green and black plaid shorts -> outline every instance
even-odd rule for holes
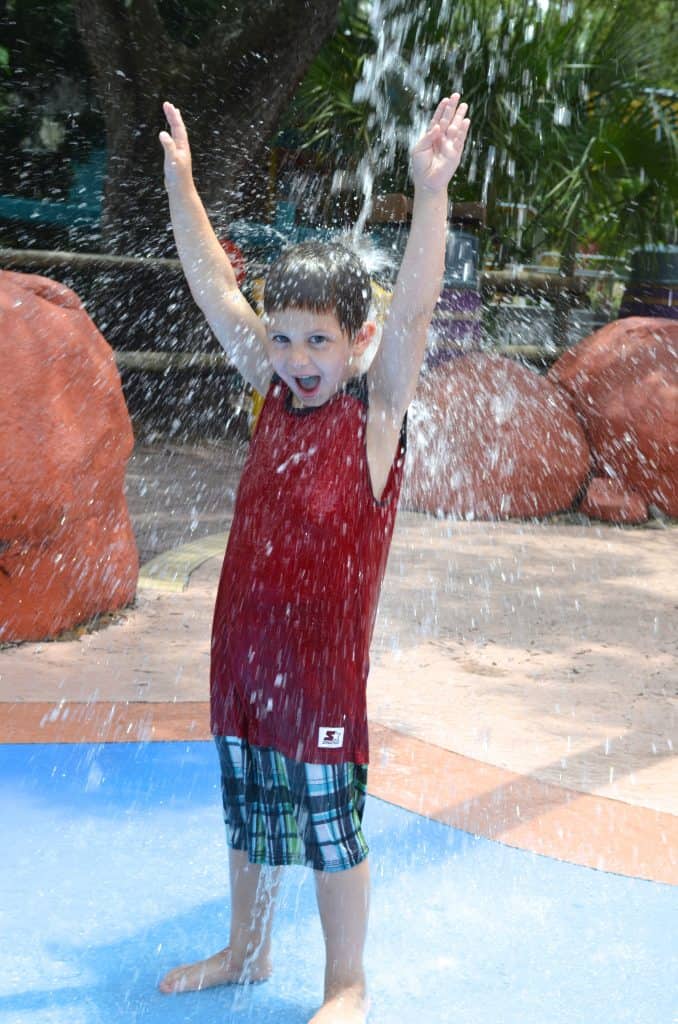
[[[220,760],[222,796],[228,843],[234,849],[246,851],[250,862],[271,865],[303,865],[325,872],[341,871],[355,866],[367,856],[368,849],[361,827],[367,787],[367,766],[348,763],[331,765],[297,762],[268,747],[253,746],[238,737],[219,737],[215,738]]]

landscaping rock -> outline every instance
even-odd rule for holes
[[[103,612],[129,604],[134,598],[138,573],[138,556],[123,490],[126,464],[133,448],[133,436],[113,352],[86,313],[77,295],[60,284],[34,275],[0,272],[0,375],[3,391],[0,407],[0,477],[3,489],[0,507],[0,641],[43,640]]]
[[[632,317],[608,324],[565,353],[552,367],[549,376],[569,393],[589,439],[596,471],[614,481],[624,490],[631,490],[669,516],[678,516],[678,320]]]
[[[580,511],[589,516],[607,522],[622,524],[638,524],[648,521],[648,511],[647,504],[638,493],[625,489],[616,482],[606,478],[594,477],[590,483],[585,496],[580,506]]]
[[[407,469],[404,502],[411,509],[470,519],[496,519],[541,516],[569,508],[585,480],[589,465],[589,449],[582,429],[567,396],[548,379],[510,359],[482,353],[470,353],[451,360],[423,376],[409,415]]]

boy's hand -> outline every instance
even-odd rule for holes
[[[192,175],[191,156],[187,132],[179,109],[169,102],[163,102],[163,110],[171,131],[171,135],[166,131],[159,132],[159,138],[164,150],[164,166],[165,184],[167,189],[177,186],[188,184],[192,181]]]
[[[412,175],[415,186],[434,192],[446,189],[459,164],[470,124],[470,120],[465,116],[469,107],[464,103],[459,103],[460,97],[459,93],[453,93],[451,97],[443,99],[438,106],[427,130],[415,146],[412,153]]]

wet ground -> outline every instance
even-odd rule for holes
[[[399,515],[374,638],[368,701],[373,729],[373,777],[397,803],[406,791],[412,808],[459,821],[465,815],[486,835],[508,834],[514,844],[536,847],[585,863],[612,863],[631,874],[678,879],[677,802],[674,769],[678,626],[678,529],[673,525],[628,529],[566,521],[550,523],[475,523],[438,520],[405,510]],[[138,444],[127,468],[127,497],[144,567],[135,606],[115,618],[110,626],[62,643],[27,644],[0,651],[0,697],[3,701],[3,739],[111,739],[143,737],[194,738],[206,735],[209,629],[220,564],[245,451],[244,441],[236,439],[203,445]],[[423,777],[412,788],[407,765],[414,758],[453,771],[460,802]],[[598,850],[578,830],[587,831],[588,804],[625,827],[605,828],[611,847]],[[498,802],[491,822],[466,806],[489,788]],[[583,822],[562,822],[540,812],[545,802],[574,818],[584,809]]]
[[[142,565],[160,553],[196,539],[227,530],[230,525],[239,477],[246,454],[247,441],[235,437],[206,444],[176,445],[167,443],[136,445],[128,464],[126,479],[126,494]]]
[[[0,806],[5,830],[0,927],[4,966],[0,982],[0,1017],[9,1024],[180,1024],[305,1024],[322,999],[322,943],[310,872],[291,868],[285,875],[273,933],[274,974],[267,984],[167,997],[157,992],[157,981],[169,968],[223,948],[228,931],[227,873],[213,744],[185,742],[0,745]],[[677,888],[534,855],[444,824],[372,795],[367,799],[365,826],[369,837],[373,890],[366,962],[372,1002],[369,1024],[640,1024],[670,1024],[675,1018],[675,954],[670,939],[678,910]]]
[[[369,689],[371,764],[366,824],[375,881],[369,963],[374,1024],[420,1021],[447,1022],[667,1024],[675,1019],[672,982],[677,964],[666,939],[678,911],[678,809],[674,761],[678,631],[678,529],[674,523],[627,530],[562,518],[550,523],[473,523],[438,520],[405,510],[399,515],[375,633]],[[308,877],[290,872],[275,933],[277,972],[267,986],[168,999],[154,991],[158,976],[179,961],[211,953],[226,941],[228,896],[215,758],[209,738],[207,690],[212,606],[244,452],[242,440],[203,445],[139,444],[128,466],[127,497],[143,565],[135,604],[92,631],[78,630],[60,641],[0,649],[0,802],[7,835],[0,934],[9,953],[0,992],[0,1015],[10,1023],[93,1024],[101,1020],[264,1021],[303,1024],[319,1000],[321,941]]]

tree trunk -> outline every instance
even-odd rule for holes
[[[161,102],[168,98],[181,108],[189,129],[196,182],[216,226],[224,228],[232,218],[249,214],[262,216],[266,206],[267,145],[297,85],[321,46],[335,28],[338,0],[261,0],[257,5],[230,3],[214,19],[208,35],[191,48],[171,38],[153,0],[75,0],[78,27],[89,55],[106,123],[108,163],[102,230],[105,250],[128,255],[164,255],[173,251],[167,204],[162,181],[162,151],[156,135],[163,126]]]

